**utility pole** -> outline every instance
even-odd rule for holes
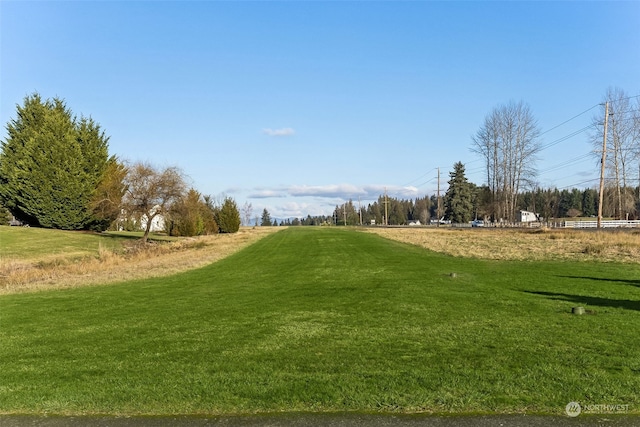
[[[387,227],[388,225],[388,205],[387,190],[385,186],[385,203],[384,201],[385,207],[385,219],[384,223]]]
[[[347,219],[346,206],[346,202],[343,206],[344,221],[344,225],[347,226]]]
[[[441,214],[440,213],[441,206],[440,205],[440,169],[438,166],[437,171],[437,227],[439,227]]]
[[[603,203],[604,181],[606,154],[607,129],[608,123],[608,109],[609,105],[608,100],[605,104],[604,133],[603,131],[603,145],[601,163],[601,173],[600,177],[599,198],[598,212],[597,223],[597,229],[601,229],[602,225],[602,207]]]
[[[361,205],[360,196],[358,196],[358,202],[359,214],[360,226],[362,226],[362,212]]]

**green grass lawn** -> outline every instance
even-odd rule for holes
[[[211,266],[174,276],[115,285],[2,296],[0,300],[0,413],[229,414],[277,411],[469,412],[535,412],[560,414],[570,400],[586,404],[628,404],[631,411],[640,412],[640,266],[557,262],[501,262],[453,258],[383,239],[375,235],[341,229],[291,228],[272,235]],[[573,305],[582,305],[591,313],[580,317],[569,313]]]
[[[110,232],[101,234],[89,232],[55,230],[32,227],[18,227],[0,226],[0,259],[7,258],[22,260],[30,260],[44,258],[51,256],[62,256],[66,258],[74,258],[86,256],[98,256],[100,248],[117,251],[121,249],[123,241],[134,239],[142,237],[143,232]],[[171,238],[153,235],[149,238],[156,240],[166,240]]]

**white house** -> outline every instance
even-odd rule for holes
[[[159,232],[165,230],[165,217],[161,214],[157,214],[152,218],[151,223],[150,232]],[[140,219],[140,226],[142,230],[146,230],[147,222],[147,215],[142,215]],[[154,207],[154,211],[160,208],[158,207]]]
[[[135,217],[129,216],[126,210],[122,209],[118,221],[118,230],[123,231],[129,222],[129,226],[132,226],[138,230],[146,230],[147,222],[147,215],[142,215],[138,221]],[[156,215],[155,215],[151,221],[151,225],[150,232],[161,232],[165,230],[165,217],[161,213]],[[159,207],[160,206],[155,206],[152,215]]]
[[[539,221],[539,217],[536,213],[528,211],[524,211],[520,210],[516,218],[517,222],[535,222]]]

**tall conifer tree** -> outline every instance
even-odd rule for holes
[[[449,187],[444,197],[445,207],[445,217],[455,223],[467,223],[473,219],[473,185],[469,183],[465,175],[465,166],[460,162],[454,163],[454,169],[450,174]]]
[[[38,93],[25,97],[23,106],[17,106],[17,117],[7,124],[8,137],[2,144],[0,154],[0,201],[19,219],[29,224],[50,228],[71,229],[84,229],[94,220],[90,203],[107,167],[108,156],[108,138],[93,120],[83,117],[78,121],[60,98],[43,101]]]

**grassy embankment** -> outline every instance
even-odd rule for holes
[[[195,238],[176,238],[152,234],[150,244],[141,245],[139,238],[143,233],[111,232],[103,234],[18,227],[0,227],[0,294],[110,283],[141,278],[163,276],[203,266],[218,260],[254,242],[267,234],[278,230],[272,227],[243,228],[237,233],[206,236]]]
[[[349,230],[295,228],[273,234],[213,265],[175,275],[109,285],[0,296],[0,413],[230,414],[277,411],[526,412],[561,413],[570,400],[588,404],[626,404],[636,413],[640,404],[640,335],[639,264],[556,261],[503,261],[457,258]],[[569,314],[573,305],[584,305],[589,314],[581,316]]]

